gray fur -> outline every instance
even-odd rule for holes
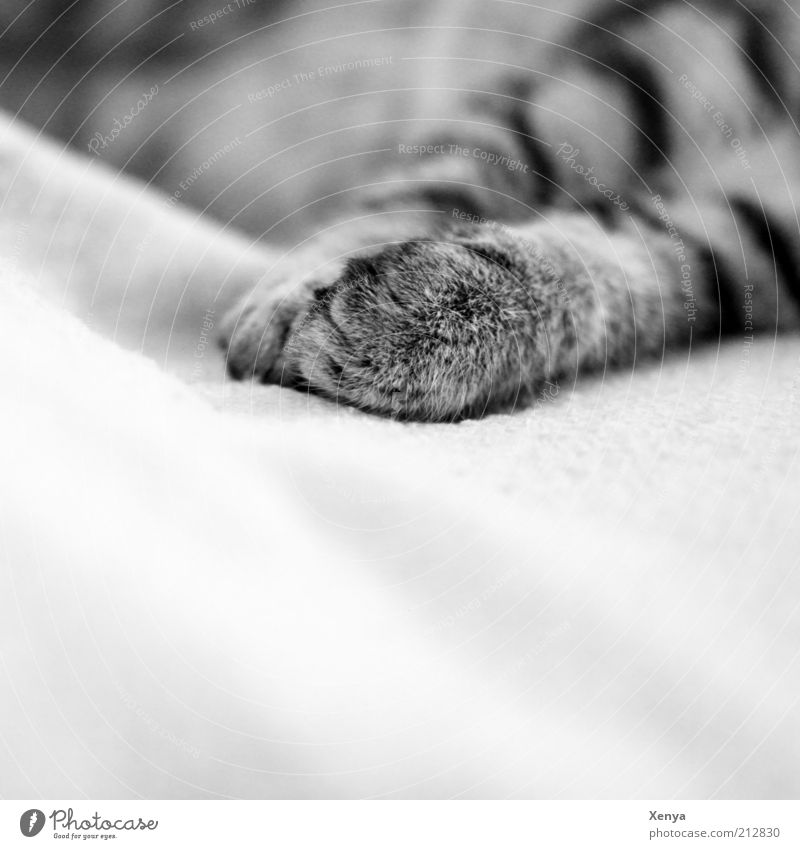
[[[315,241],[291,272],[275,275],[282,283],[250,294],[230,317],[223,339],[231,375],[300,386],[371,412],[420,420],[453,420],[527,402],[548,382],[581,372],[631,364],[718,334],[798,325],[797,269],[798,144],[786,122],[800,90],[800,74],[791,59],[800,41],[797,20],[785,10],[766,13],[764,4],[708,4],[714,15],[666,0],[642,17],[632,6],[578,27],[572,44],[554,50],[551,72],[538,88],[521,79],[509,80],[505,94],[472,105],[482,124],[470,137],[422,137],[432,155],[393,159],[393,170],[371,182],[355,210],[343,215],[344,243]],[[455,149],[482,150],[489,158],[449,154]],[[717,52],[711,65],[704,50],[711,44]],[[747,56],[742,45],[753,45],[759,55]]]
[[[421,420],[454,420],[529,401],[546,383],[575,373],[661,354],[666,346],[685,342],[691,333],[676,280],[677,270],[663,235],[648,230],[649,243],[631,231],[609,236],[583,216],[562,215],[526,229],[473,226],[453,228],[447,237],[405,241],[349,260],[333,282],[301,297],[291,287],[250,305],[232,320],[226,341],[242,376],[312,388],[328,397],[376,413]]]

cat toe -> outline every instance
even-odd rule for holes
[[[229,313],[223,322],[218,342],[225,351],[226,366],[229,376],[236,380],[253,379],[266,383],[290,382],[283,354],[284,346],[301,306],[291,298],[273,296],[258,300],[246,299]]]

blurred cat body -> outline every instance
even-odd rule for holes
[[[451,420],[528,402],[546,385],[588,371],[629,364],[727,333],[769,332],[798,326],[796,195],[800,185],[794,116],[799,112],[797,4],[662,1],[630,3],[409,3],[249,4],[211,21],[212,6],[163,10],[158,3],[126,4],[104,17],[91,2],[65,15],[95,40],[74,39],[70,49],[77,75],[27,92],[14,84],[25,63],[49,60],[30,50],[10,51],[6,103],[108,162],[153,181],[179,206],[192,205],[263,242],[285,245],[278,261],[254,264],[250,281],[219,289],[244,291],[222,334],[230,374],[304,387],[373,412],[409,418]],[[106,132],[148,91],[157,93],[113,134]],[[8,38],[36,25],[30,9],[15,19]],[[106,147],[91,149],[100,132]]]

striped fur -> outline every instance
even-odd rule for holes
[[[731,0],[625,2],[609,0],[590,18],[571,25],[539,72],[513,72],[469,102],[474,121],[439,130],[422,121],[423,133],[389,141],[380,172],[366,177],[336,220],[242,302],[230,316],[223,341],[231,375],[305,387],[373,412],[421,420],[453,420],[530,401],[550,381],[664,355],[665,351],[734,333],[750,335],[798,327],[800,295],[796,201],[800,188],[796,121],[800,95],[800,17],[796,0]]]

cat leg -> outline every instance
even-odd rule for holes
[[[666,233],[633,223],[616,231],[605,231],[585,215],[557,213],[548,220],[522,227],[460,225],[437,237],[403,241],[347,262],[335,282],[311,298],[284,338],[270,343],[281,346],[281,360],[293,380],[326,396],[375,413],[420,420],[452,420],[509,407],[530,399],[546,382],[579,372],[632,363],[641,358],[659,356],[668,348],[688,344],[694,332],[706,333],[715,320],[714,300],[697,292],[689,310],[672,242]]]

